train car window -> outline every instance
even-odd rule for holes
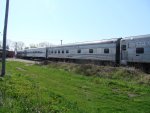
[[[104,53],[109,53],[109,49],[107,48],[105,48],[104,51]]]
[[[53,53],[53,51],[50,52]]]
[[[78,48],[77,53],[81,53],[81,49],[79,49]]]
[[[93,49],[89,49],[89,53],[93,53]]]
[[[55,55],[57,52],[58,51],[55,51]]]
[[[139,54],[143,54],[144,52],[144,48],[136,48],[136,53]]]
[[[60,53],[60,50],[58,50],[58,53]]]
[[[64,53],[64,50],[62,50],[62,53]]]
[[[66,53],[69,53],[69,50],[66,50]]]
[[[126,50],[126,45],[123,45],[121,46],[122,50]]]

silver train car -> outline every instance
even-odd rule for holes
[[[141,63],[146,64],[150,63],[150,35],[141,35],[139,36],[135,36],[127,37],[121,40],[120,43],[121,48],[120,53],[121,53],[120,57],[121,55],[120,60],[121,64],[128,65],[126,64],[133,63]]]
[[[34,48],[30,49],[27,49],[22,51],[18,51],[17,53],[17,57],[20,58],[30,58],[35,59],[33,58],[41,59],[45,59],[46,57],[46,55],[47,51],[46,53],[47,49],[45,48]]]
[[[47,58],[50,59],[55,58],[62,59],[66,59],[83,60],[92,60],[104,62],[112,62],[114,63],[119,61],[119,55],[118,57],[116,53],[120,51],[119,50],[120,49],[116,49],[121,45],[119,43],[120,39],[114,39],[110,40],[100,41],[95,42],[91,42],[79,44],[66,45],[53,47],[49,47],[48,50],[48,54]],[[119,51],[115,51],[117,50],[118,50]]]
[[[46,48],[35,48],[31,49],[28,49],[25,51],[26,55],[26,57],[35,58],[46,58]]]
[[[74,44],[58,46],[51,47],[45,48],[39,48],[31,49],[20,51],[17,54],[17,56],[24,58],[39,58],[50,59],[55,59],[60,60],[58,59],[69,60],[74,60],[78,61],[82,60],[86,60],[86,61],[90,60],[102,63],[104,62],[117,64],[118,65],[140,64],[141,64],[145,66],[150,67],[150,35],[141,35],[139,36],[133,36],[129,37],[106,40],[94,42],[90,42],[84,43]]]

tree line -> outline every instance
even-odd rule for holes
[[[37,44],[32,43],[30,44],[28,45],[30,46],[26,46],[24,42],[20,41],[15,41],[7,40],[6,47],[7,50],[17,51],[27,49],[34,48],[38,48],[42,47],[40,48],[45,47],[49,47],[53,45],[47,42],[41,42]],[[4,42],[0,41],[0,48],[2,48],[3,43]]]

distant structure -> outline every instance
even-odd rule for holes
[[[9,51],[7,48],[6,51],[6,57],[9,58],[13,58],[15,56],[15,52],[13,51]],[[0,48],[0,61],[2,58],[2,54],[3,50],[4,49]]]

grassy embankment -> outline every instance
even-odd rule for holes
[[[147,75],[137,70],[133,69],[106,67],[101,67],[90,65],[77,65],[75,64],[53,63],[47,66],[33,65],[24,63],[16,62],[7,62],[7,74],[4,78],[0,78],[0,113],[54,113],[58,112],[81,113],[97,113],[109,113],[113,112],[118,113],[150,113],[150,75]]]

